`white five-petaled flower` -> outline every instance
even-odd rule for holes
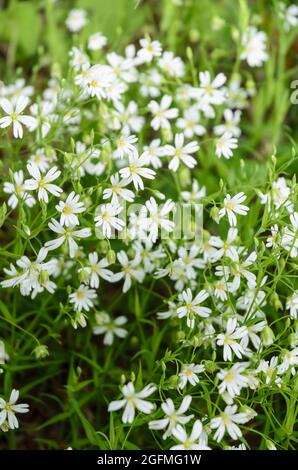
[[[17,429],[19,426],[17,418],[16,419],[15,413],[25,413],[29,412],[29,405],[24,403],[16,404],[19,397],[19,391],[14,388],[11,392],[10,397],[8,401],[6,401],[2,398],[0,398],[0,427],[6,422],[10,429]]]
[[[137,149],[135,145],[133,144],[136,144],[138,139],[135,135],[122,135],[116,140],[115,145],[116,143],[116,149],[113,156],[122,158],[125,156],[133,155],[137,153]]]
[[[113,344],[114,339],[114,335],[120,338],[125,338],[127,334],[127,330],[122,327],[127,323],[127,318],[122,315],[114,319],[106,312],[99,312],[95,314],[96,325],[93,328],[93,334],[98,335],[104,334],[104,338],[103,342],[105,345],[109,345]]]
[[[137,55],[141,62],[151,62],[154,57],[159,56],[161,55],[162,49],[160,42],[156,40],[152,41],[150,39],[142,38],[140,41],[141,48],[138,52]]]
[[[215,150],[216,155],[220,158],[222,156],[227,159],[231,158],[233,155],[233,149],[236,149],[238,146],[238,142],[237,138],[233,136],[231,132],[225,132],[223,135],[216,140],[216,152]]]
[[[117,217],[123,210],[122,206],[115,205],[111,203],[106,204],[102,204],[99,208],[100,214],[95,217],[95,227],[101,227],[103,235],[109,239],[112,235],[112,229],[115,229],[119,231],[123,230],[125,224],[124,221]]]
[[[199,72],[200,86],[198,92],[198,96],[202,102],[202,108],[206,105],[219,105],[223,103],[226,98],[225,91],[221,88],[226,81],[226,77],[223,73],[219,73],[212,81],[209,71]]]
[[[115,205],[115,206],[119,205],[121,199],[129,202],[133,202],[135,195],[132,191],[125,187],[129,184],[127,180],[120,180],[119,173],[115,173],[110,179],[111,187],[104,189],[103,194],[103,199],[107,199],[111,198],[111,204]]]
[[[77,243],[76,243],[75,239],[79,240],[82,238],[88,238],[91,234],[91,228],[85,228],[79,229],[75,226],[64,227],[60,224],[54,219],[51,219],[51,221],[48,225],[50,229],[59,235],[58,238],[46,242],[45,246],[47,250],[52,250],[56,249],[62,245],[66,240],[68,244],[70,257],[75,257],[78,247]]]
[[[187,416],[183,416],[189,408],[191,403],[192,398],[189,394],[183,398],[180,406],[176,411],[173,401],[169,398],[163,403],[162,403],[161,407],[165,415],[165,417],[161,419],[155,420],[149,422],[149,428],[153,430],[158,430],[167,428],[163,435],[163,439],[165,439],[171,435],[174,429],[178,424],[183,425],[189,422],[194,416],[193,414]]]
[[[64,224],[67,227],[77,225],[79,225],[79,220],[76,214],[81,213],[85,211],[85,207],[84,203],[80,201],[80,196],[76,195],[73,190],[67,197],[65,202],[60,200],[58,205],[56,205],[56,208],[59,213],[61,213],[60,218],[60,223],[63,227]]]
[[[78,289],[74,292],[70,294],[69,298],[70,303],[74,304],[74,307],[76,311],[80,312],[83,310],[89,311],[94,305],[93,298],[94,300],[97,296],[96,292],[94,289],[90,289],[86,286],[82,284],[81,284]]]
[[[121,390],[124,397],[123,399],[114,401],[111,402],[108,407],[108,411],[111,412],[116,411],[124,407],[124,411],[122,417],[122,421],[125,425],[127,423],[131,424],[135,417],[135,413],[136,409],[141,412],[146,414],[150,414],[154,410],[155,406],[154,404],[144,399],[151,395],[156,389],[156,385],[152,384],[147,385],[144,389],[138,392],[135,391],[134,383],[130,382],[123,386]]]
[[[219,388],[219,392],[223,395],[226,391],[230,397],[239,396],[240,392],[243,387],[247,387],[248,382],[248,378],[241,373],[246,370],[246,363],[236,363],[229,369],[220,370],[217,376],[221,381]]]
[[[150,111],[153,115],[153,118],[151,122],[151,125],[154,130],[159,130],[160,128],[165,129],[170,129],[169,119],[175,119],[178,115],[178,108],[170,108],[172,101],[172,97],[168,95],[164,95],[161,100],[160,104],[153,100],[149,103],[148,107]]]
[[[151,197],[146,203],[143,211],[145,216],[142,220],[142,223],[149,232],[149,238],[153,243],[157,240],[159,227],[167,233],[172,232],[174,228],[174,222],[169,219],[169,215],[174,208],[174,204],[171,200],[165,201],[167,202],[159,207],[154,197]],[[148,215],[147,210],[149,213]]]
[[[89,265],[85,269],[89,275],[89,283],[91,288],[98,288],[101,277],[106,280],[111,282],[113,277],[113,272],[107,268],[109,265],[108,259],[104,258],[99,261],[97,252],[89,253]]]
[[[195,323],[195,316],[197,315],[204,318],[208,317],[211,312],[210,308],[202,306],[201,303],[209,297],[209,293],[204,290],[200,291],[194,298],[190,288],[188,288],[179,295],[179,301],[182,302],[182,306],[178,307],[177,312],[179,318],[187,317],[187,325],[191,328],[193,328]]]
[[[70,32],[78,32],[85,26],[87,22],[87,18],[86,17],[87,15],[85,10],[81,9],[72,9],[69,13],[65,23]]]
[[[237,357],[241,358],[244,351],[241,345],[236,340],[243,338],[246,334],[246,328],[245,326],[237,328],[237,318],[229,318],[227,322],[226,333],[219,334],[217,337],[217,343],[219,346],[223,346],[223,357],[224,361],[232,361],[232,352],[234,352]]]
[[[18,206],[19,200],[23,201],[28,207],[32,207],[36,202],[34,198],[29,194],[25,191],[24,180],[24,174],[22,170],[13,173],[13,182],[5,182],[3,187],[3,191],[7,194],[11,194],[8,200],[8,204],[13,210]]]
[[[180,444],[172,446],[170,450],[212,450],[206,444],[206,440],[204,435],[203,428],[202,424],[200,420],[196,420],[194,424],[190,435],[187,434],[185,430],[182,426],[178,424],[176,428],[173,429],[172,433],[176,440],[180,442]]]
[[[296,290],[287,300],[286,307],[289,311],[290,309],[290,315],[292,319],[296,319],[297,318],[298,306],[298,290]]]
[[[118,282],[119,280],[124,279],[123,289],[123,293],[126,293],[131,287],[132,283],[132,279],[139,281],[137,282],[142,282],[145,274],[143,269],[140,267],[141,259],[138,253],[133,260],[129,260],[126,253],[123,250],[117,253],[117,258],[121,266],[121,272],[114,274],[113,279],[114,282]]]
[[[230,406],[226,406],[225,410],[218,416],[212,419],[210,423],[211,429],[217,429],[214,435],[214,439],[218,442],[221,441],[225,433],[227,432],[233,440],[236,440],[242,436],[242,433],[240,429],[236,424],[243,424],[249,421],[252,418],[246,413],[237,413],[237,405]]]
[[[39,201],[44,201],[46,204],[49,201],[48,192],[53,195],[59,197],[63,190],[58,186],[52,183],[55,180],[60,176],[61,172],[55,166],[50,169],[46,174],[42,174],[37,166],[32,164],[28,164],[27,167],[28,171],[32,177],[32,179],[27,179],[24,184],[26,190],[38,190],[38,197]]]
[[[148,157],[144,156],[144,154],[140,156],[137,154],[132,154],[128,156],[129,160],[129,166],[123,168],[119,171],[122,178],[126,180],[128,183],[132,182],[136,190],[140,189],[143,190],[144,188],[143,178],[148,179],[154,179],[156,172],[153,170],[144,166],[148,164]]]
[[[0,106],[7,115],[0,119],[0,127],[5,128],[13,124],[13,136],[16,138],[23,138],[23,131],[22,124],[26,126],[29,130],[34,127],[36,123],[36,119],[34,117],[27,115],[23,115],[22,113],[27,106],[29,102],[28,97],[20,95],[14,102],[9,101],[5,98],[0,99]]]
[[[237,220],[235,214],[243,215],[245,216],[249,210],[249,208],[242,204],[246,198],[246,196],[242,191],[236,195],[232,197],[228,193],[224,200],[223,207],[219,212],[219,218],[221,218],[227,214],[229,222],[231,226],[236,226]]]
[[[169,169],[175,171],[178,169],[181,161],[189,168],[194,168],[197,163],[196,159],[190,154],[196,153],[199,149],[198,143],[194,141],[184,145],[184,134],[180,133],[175,135],[175,146],[170,145],[166,145],[164,149],[166,155],[173,156],[169,164]]]
[[[199,379],[197,375],[198,374],[202,373],[205,369],[204,365],[200,365],[192,363],[190,364],[185,364],[183,365],[180,373],[179,374],[179,384],[177,388],[182,389],[186,386],[188,382],[192,385],[194,386],[199,383]]]

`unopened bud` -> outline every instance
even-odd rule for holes
[[[274,342],[275,336],[271,328],[267,325],[262,331],[261,334],[261,338],[264,345],[264,346],[268,347],[269,346]]]
[[[36,359],[42,359],[48,356],[49,354],[48,347],[45,345],[39,345],[33,350],[34,356],[35,354]]]

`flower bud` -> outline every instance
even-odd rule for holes
[[[39,345],[33,350],[34,356],[35,354],[36,359],[42,359],[48,356],[49,354],[48,347],[45,345]]]
[[[85,268],[84,268],[80,270],[79,275],[79,279],[81,283],[87,284],[89,280],[89,273],[87,269]]]
[[[274,342],[275,336],[271,328],[268,325],[262,330],[261,335],[262,343],[267,347],[271,345]]]

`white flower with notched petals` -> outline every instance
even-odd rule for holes
[[[93,335],[100,335],[104,334],[104,338],[103,343],[106,345],[112,345],[114,341],[114,336],[121,338],[125,338],[127,334],[127,330],[122,327],[127,323],[127,318],[124,316],[120,316],[114,319],[112,319],[108,313],[104,312],[100,312],[95,314],[95,318],[96,324],[93,328]]]
[[[22,114],[24,110],[27,106],[29,102],[28,97],[20,95],[15,101],[10,101],[5,98],[0,98],[0,106],[7,115],[1,118],[0,119],[0,128],[6,128],[12,125],[13,127],[13,136],[16,138],[23,138],[23,131],[22,124],[30,130],[32,128],[36,125],[36,119],[31,116]]]
[[[165,129],[170,129],[170,124],[169,119],[175,119],[178,115],[178,108],[170,108],[172,101],[172,97],[168,95],[164,95],[161,100],[160,104],[153,100],[148,104],[149,111],[153,114],[153,118],[151,121],[151,125],[154,130]]]
[[[221,394],[228,393],[230,397],[239,396],[240,392],[243,387],[247,387],[248,382],[248,378],[241,373],[246,370],[247,363],[236,363],[229,369],[221,369],[217,376],[221,382],[219,386],[219,391]]]
[[[199,72],[200,85],[197,94],[202,103],[202,108],[207,105],[219,105],[223,103],[226,99],[225,92],[222,87],[226,81],[226,76],[222,73],[218,74],[212,81],[209,71]]]
[[[200,124],[199,125],[200,113],[196,107],[192,107],[184,110],[183,118],[178,118],[176,124],[178,128],[183,130],[183,132],[186,138],[191,138],[195,136],[195,135],[200,136],[204,135],[207,129]]]
[[[161,156],[162,158],[166,154],[164,146],[161,146],[161,140],[159,139],[155,139],[148,145],[150,146],[144,146],[144,151],[141,156],[142,156],[148,159],[148,164],[152,165],[153,169],[157,169],[162,167],[162,163],[160,159]]]
[[[79,312],[83,310],[89,311],[94,305],[93,298],[94,300],[97,296],[96,292],[94,289],[90,289],[86,286],[82,284],[81,284],[78,289],[69,296],[69,300],[71,304],[74,304],[74,309]]]
[[[129,155],[129,166],[122,168],[119,172],[122,178],[128,183],[132,182],[136,190],[140,189],[143,190],[144,188],[144,184],[142,178],[149,179],[154,179],[156,172],[150,168],[146,168],[145,165],[148,165],[148,159],[145,155],[138,156],[138,153],[133,155]]]
[[[223,208],[219,212],[219,218],[221,218],[227,214],[229,222],[231,226],[236,226],[237,220],[235,214],[246,216],[249,208],[241,203],[246,199],[246,195],[242,192],[241,192],[236,195],[232,197],[228,193],[224,200]]]
[[[192,188],[191,191],[183,191],[181,192],[181,196],[185,201],[190,202],[197,202],[204,198],[206,194],[206,187],[202,185],[201,189],[197,180],[193,180],[192,184]]]
[[[202,306],[201,303],[205,301],[210,295],[204,290],[200,291],[194,298],[190,288],[188,288],[179,295],[179,301],[183,304],[177,309],[178,317],[180,318],[187,317],[187,325],[191,328],[193,328],[195,323],[195,317],[197,316],[205,318],[209,316],[211,312],[210,308]]]
[[[165,154],[173,157],[169,164],[169,169],[176,172],[179,167],[181,161],[189,168],[194,168],[197,163],[196,159],[190,154],[196,153],[199,149],[198,143],[194,141],[184,145],[184,134],[180,133],[175,135],[175,146],[170,145],[166,145],[164,149],[165,150]]]
[[[103,199],[107,199],[111,198],[111,204],[115,206],[119,205],[122,199],[129,202],[133,202],[135,196],[133,192],[125,187],[130,183],[126,180],[120,180],[119,173],[117,173],[111,176],[110,181],[111,187],[104,189],[103,194]]]
[[[135,391],[134,383],[130,382],[123,386],[121,390],[124,397],[123,399],[114,401],[111,402],[108,407],[108,411],[111,412],[124,408],[124,411],[122,417],[122,422],[125,424],[129,423],[130,424],[134,421],[135,415],[136,410],[146,414],[150,414],[154,410],[155,406],[154,404],[144,399],[149,397],[156,390],[156,386],[152,384],[147,385],[144,389],[138,392]]]
[[[124,221],[117,217],[123,210],[122,206],[115,205],[108,203],[109,204],[104,204],[99,207],[100,214],[95,217],[95,227],[101,227],[103,235],[109,239],[112,235],[112,229],[119,230],[117,231],[122,231],[125,225]]]
[[[236,340],[243,338],[246,334],[246,327],[237,327],[237,318],[229,318],[227,322],[226,332],[217,336],[217,345],[223,346],[223,357],[224,361],[232,361],[232,353],[233,351],[238,358],[242,358],[244,351],[241,345]]]
[[[215,152],[216,154],[219,158],[222,156],[227,159],[231,158],[233,155],[233,150],[237,148],[238,146],[238,142],[237,138],[233,137],[232,133],[230,132],[225,132],[223,135],[216,140],[216,148]]]
[[[13,209],[15,209],[19,203],[19,201],[23,201],[28,207],[32,207],[36,202],[34,198],[29,194],[25,191],[24,178],[24,174],[22,170],[13,173],[13,182],[4,182],[3,190],[6,194],[10,194],[8,201],[8,205]]]
[[[178,424],[176,428],[173,429],[172,433],[174,437],[180,444],[172,446],[170,450],[212,450],[205,444],[205,438],[202,424],[200,420],[196,420],[194,424],[190,435],[187,435],[186,431],[182,426]]]
[[[154,197],[151,197],[145,204],[144,211],[143,209],[144,217],[142,223],[145,229],[149,231],[148,237],[153,243],[157,241],[159,228],[167,234],[173,231],[174,227],[174,222],[169,219],[169,215],[173,210],[174,204],[171,200],[165,201],[167,202],[159,207]]]
[[[89,275],[89,281],[90,287],[95,289],[99,287],[100,277],[107,281],[112,282],[113,272],[107,268],[110,264],[106,258],[102,258],[99,262],[98,255],[95,251],[89,254],[89,264],[85,269]]]
[[[63,227],[62,225],[58,223],[55,219],[51,219],[51,221],[48,225],[51,230],[59,235],[58,238],[46,242],[45,246],[47,250],[54,250],[61,246],[64,242],[68,243],[70,257],[74,258],[78,249],[78,245],[75,240],[79,240],[82,238],[88,238],[91,234],[91,228],[84,228],[80,229],[76,226]]]
[[[225,123],[220,125],[215,126],[214,131],[216,135],[222,135],[226,133],[226,132],[230,133],[233,137],[239,138],[241,134],[241,131],[238,125],[240,122],[241,115],[241,111],[239,110],[234,111],[234,113],[231,109],[227,109],[224,111],[224,115]]]
[[[145,274],[143,269],[140,267],[141,259],[137,254],[133,260],[129,260],[126,253],[123,250],[117,253],[117,258],[122,267],[121,272],[114,274],[113,279],[114,282],[118,282],[119,280],[124,279],[123,290],[122,288],[124,294],[130,289],[132,284],[132,280],[137,280],[138,282],[142,282]]]
[[[163,439],[167,438],[172,434],[173,430],[178,424],[183,425],[189,422],[194,416],[193,414],[187,416],[183,416],[189,408],[191,403],[192,397],[188,395],[183,398],[180,406],[176,411],[174,404],[172,400],[168,398],[161,406],[162,410],[166,416],[162,419],[154,420],[149,422],[149,429],[158,430],[167,428],[165,433],[163,435]]]
[[[60,218],[60,223],[63,227],[64,224],[67,227],[77,225],[79,225],[79,220],[76,214],[81,213],[85,211],[85,207],[84,203],[80,201],[80,196],[76,195],[73,190],[67,197],[66,201],[59,201],[59,203],[56,207],[56,210],[61,213]]]
[[[137,55],[141,63],[142,62],[147,62],[145,63],[151,62],[154,57],[156,57],[160,56],[162,52],[162,48],[160,42],[156,40],[152,41],[150,39],[142,38],[140,41],[141,48],[138,52]]]
[[[252,418],[246,414],[248,413],[237,413],[237,405],[233,405],[231,406],[227,406],[223,412],[218,416],[212,419],[210,423],[211,429],[217,429],[214,435],[214,439],[218,442],[220,442],[224,436],[225,433],[227,432],[232,439],[235,440],[239,439],[242,435],[241,429],[236,424],[243,424],[249,421]]]
[[[114,151],[114,156],[117,157],[123,158],[124,156],[128,156],[133,155],[137,153],[137,149],[135,145],[133,144],[136,144],[138,139],[135,135],[121,135],[116,141],[115,143],[117,148],[115,152]]]
[[[16,404],[19,397],[19,390],[13,389],[11,393],[8,401],[6,401],[2,398],[0,398],[0,428],[5,422],[10,430],[17,429],[19,426],[19,424],[15,414],[18,413],[25,413],[29,412],[29,405],[24,403]]]
[[[62,188],[52,183],[54,181],[60,176],[61,172],[55,166],[50,169],[46,174],[42,174],[37,166],[32,164],[28,164],[27,167],[28,171],[32,177],[31,179],[27,179],[24,184],[26,190],[38,190],[38,200],[47,203],[49,202],[48,193],[49,193],[57,197],[63,192]]]
[[[185,364],[183,365],[180,373],[179,374],[179,383],[178,388],[181,389],[185,388],[188,382],[189,383],[193,386],[197,385],[199,382],[198,374],[202,373],[205,369],[204,365],[198,365],[196,364],[193,363],[189,364]]]
[[[296,369],[294,368],[298,366],[298,347],[291,350],[286,350],[283,354],[282,362],[278,368],[278,374],[283,374],[289,369],[291,370],[291,374],[294,375],[296,374]]]

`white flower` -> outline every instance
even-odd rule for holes
[[[175,57],[173,53],[174,52],[165,51],[162,56],[158,61],[158,64],[161,69],[168,75],[172,77],[182,77],[184,74],[184,64],[180,57]]]
[[[24,202],[27,206],[31,208],[36,202],[34,198],[29,194],[25,191],[24,178],[24,174],[22,170],[13,173],[13,182],[4,182],[3,189],[4,192],[11,195],[8,200],[8,205],[13,209],[15,209],[19,203],[20,200]]]
[[[123,158],[124,156],[128,156],[133,155],[137,153],[137,149],[135,145],[133,144],[137,143],[138,138],[134,135],[122,135],[115,141],[117,149],[114,153],[114,156],[117,157]]]
[[[298,6],[294,4],[288,6],[284,3],[279,1],[278,5],[280,18],[282,19],[285,30],[288,31],[293,27],[296,27],[298,24]]]
[[[31,116],[21,114],[27,106],[29,102],[28,97],[20,95],[13,103],[9,101],[5,98],[0,98],[0,105],[1,107],[7,115],[0,119],[0,127],[5,128],[13,124],[13,136],[16,138],[23,138],[23,131],[22,124],[26,126],[29,130],[36,125],[36,119]]]
[[[99,50],[103,48],[107,43],[107,38],[99,32],[96,32],[89,36],[88,41],[88,49],[91,50]]]
[[[156,386],[152,384],[147,385],[144,389],[138,392],[135,391],[134,383],[130,382],[123,386],[121,390],[124,397],[123,399],[114,401],[111,402],[108,407],[108,411],[111,412],[116,411],[124,407],[124,411],[122,417],[122,421],[124,424],[128,423],[130,424],[134,421],[136,409],[141,412],[146,414],[150,414],[155,409],[155,405],[147,400],[143,399],[148,397],[156,390]]]
[[[229,396],[233,398],[235,396],[239,395],[242,388],[247,386],[248,381],[247,377],[240,373],[246,369],[246,363],[236,363],[229,369],[220,370],[217,376],[221,381],[219,387],[219,391],[222,395],[226,390]]]
[[[148,239],[154,243],[157,240],[159,227],[161,228],[161,237],[164,230],[167,234],[173,231],[174,227],[174,222],[170,220],[168,216],[172,211],[174,207],[174,203],[170,200],[166,201],[166,203],[160,206],[158,206],[154,197],[151,197],[145,204],[144,212],[144,216],[147,215],[147,209],[149,213],[148,217],[144,217],[142,222],[144,227],[149,231]]]
[[[186,386],[188,382],[192,385],[194,386],[198,384],[199,383],[199,379],[197,375],[198,374],[202,373],[205,369],[206,368],[202,365],[198,365],[193,363],[189,364],[185,364],[183,365],[180,373],[179,374],[179,384],[178,389],[182,389]]]
[[[225,124],[223,124],[215,126],[214,131],[216,135],[222,135],[226,133],[227,132],[231,134],[232,136],[237,138],[241,135],[241,131],[238,125],[240,121],[241,115],[241,111],[237,109],[234,113],[231,109],[225,109],[224,114]]]
[[[169,398],[163,403],[162,403],[161,407],[165,415],[165,417],[161,419],[155,420],[149,422],[149,429],[156,430],[168,428],[163,435],[163,439],[168,438],[172,433],[174,428],[179,424],[185,424],[189,422],[194,416],[193,414],[187,416],[183,416],[189,408],[191,403],[192,397],[188,395],[183,398],[180,406],[176,411],[173,401]]]
[[[127,180],[120,180],[119,173],[115,173],[117,174],[112,175],[110,179],[111,187],[104,189],[103,194],[103,199],[107,199],[111,198],[111,204],[117,207],[120,203],[120,199],[122,199],[129,202],[133,202],[135,196],[132,190],[124,188],[129,184]]]
[[[190,154],[196,153],[199,149],[198,143],[194,141],[184,145],[184,136],[181,132],[181,134],[175,134],[175,147],[170,145],[166,145],[164,149],[166,154],[173,157],[169,164],[169,169],[176,172],[179,167],[181,160],[188,168],[194,168],[197,163],[196,159]]]
[[[14,413],[25,413],[29,412],[29,405],[24,403],[16,404],[19,397],[19,390],[13,389],[11,393],[8,401],[6,401],[2,398],[0,398],[0,426],[7,422],[8,427],[13,430],[18,428],[19,424],[17,419]]]
[[[221,137],[216,140],[216,152],[215,150],[216,155],[220,158],[222,156],[227,159],[231,158],[233,155],[233,149],[236,149],[238,146],[238,142],[237,138],[233,137],[232,133],[230,132],[225,132]]]
[[[292,375],[295,375],[296,373],[295,367],[298,366],[298,347],[292,350],[287,350],[284,352],[282,362],[278,368],[278,372],[279,374],[283,374],[290,368]]]
[[[84,212],[85,208],[84,203],[79,200],[80,196],[76,195],[73,190],[67,197],[65,202],[60,200],[58,205],[56,205],[56,210],[61,213],[60,219],[60,223],[63,227],[64,224],[67,227],[77,225],[79,225],[79,220],[76,214]]]
[[[200,114],[196,107],[192,107],[184,110],[183,118],[178,118],[176,124],[179,129],[183,129],[183,132],[186,138],[191,138],[195,136],[193,135],[202,136],[206,131],[205,127],[199,124]]]
[[[185,201],[190,202],[197,202],[201,200],[206,194],[206,188],[204,185],[201,189],[198,182],[198,181],[194,179],[192,183],[192,190],[190,191],[183,191],[181,192],[181,196]]]
[[[150,39],[142,38],[140,41],[141,48],[138,52],[137,55],[141,62],[147,62],[147,63],[152,61],[153,57],[160,56],[162,51],[162,48],[160,42],[156,40],[152,41]]]
[[[86,25],[87,21],[86,15],[86,11],[82,9],[74,9],[69,12],[69,13],[65,23],[68,29],[72,32],[78,32]]]
[[[104,334],[104,338],[103,343],[106,345],[112,345],[114,341],[114,335],[120,338],[125,338],[127,334],[127,330],[122,327],[123,325],[127,323],[127,318],[124,316],[120,316],[114,319],[111,318],[110,315],[105,312],[95,313],[96,326],[93,327],[93,334],[98,335]]]
[[[113,275],[113,271],[106,269],[109,264],[108,259],[104,258],[98,261],[98,255],[95,251],[89,254],[89,264],[87,268],[85,268],[90,277],[89,282],[91,288],[99,288],[99,278],[101,277],[106,280],[111,282]]]
[[[242,338],[246,335],[246,327],[241,327],[237,328],[237,318],[229,318],[227,322],[226,330],[226,334],[219,334],[217,337],[217,344],[224,347],[223,352],[223,357],[224,361],[232,361],[232,352],[234,352],[237,357],[241,358],[244,353],[242,346],[235,340]]]
[[[200,420],[196,420],[194,424],[190,435],[188,436],[185,430],[182,426],[178,424],[176,428],[173,429],[172,434],[181,444],[172,446],[170,450],[211,450],[205,443],[205,439],[201,437],[204,436],[203,428],[202,424]]]
[[[126,253],[123,250],[117,253],[117,258],[122,267],[121,272],[114,274],[113,279],[116,282],[124,278],[123,293],[126,293],[131,287],[133,278],[139,282],[142,282],[144,278],[144,271],[139,267],[141,260],[139,256],[136,256],[133,260],[129,260]]]
[[[290,310],[290,316],[292,319],[296,319],[297,318],[298,306],[298,290],[297,290],[288,298],[286,306],[287,309]]]
[[[50,223],[48,224],[49,228],[60,236],[56,239],[45,242],[45,247],[49,250],[53,250],[59,247],[66,241],[67,241],[69,248],[70,257],[75,257],[78,247],[77,243],[76,243],[75,239],[79,240],[82,238],[88,238],[91,234],[91,228],[85,228],[79,229],[75,226],[64,227],[58,223],[55,219],[52,218]]]
[[[165,151],[165,147],[161,146],[161,140],[159,139],[155,139],[148,145],[150,146],[144,146],[144,151],[141,156],[148,159],[148,164],[152,165],[154,169],[160,168],[162,167],[162,163],[160,159],[160,157],[161,157],[165,156],[166,152]]]
[[[59,197],[63,190],[58,186],[51,183],[55,180],[60,176],[61,172],[57,167],[53,167],[44,175],[42,175],[38,167],[32,164],[28,164],[27,167],[28,171],[33,178],[25,181],[25,190],[38,190],[38,197],[39,201],[44,201],[46,204],[49,201],[48,192],[53,195]]]
[[[94,305],[93,298],[94,300],[97,296],[96,292],[94,289],[90,289],[86,286],[82,284],[81,284],[77,290],[69,295],[70,303],[74,304],[74,307],[76,311],[80,312],[83,310],[89,311]]]
[[[210,104],[213,105],[220,105],[226,100],[225,91],[221,88],[226,81],[226,76],[222,73],[218,74],[212,82],[209,71],[199,72],[200,86],[198,92],[198,96],[202,102],[201,106],[203,107]]]
[[[140,188],[142,191],[144,188],[144,184],[142,178],[150,179],[154,179],[156,172],[149,168],[143,167],[148,164],[148,158],[143,155],[139,157],[137,154],[133,155],[129,155],[129,166],[124,168],[120,169],[119,174],[120,172],[121,177],[127,181],[127,183],[133,182],[135,189],[137,190]]]
[[[102,229],[103,236],[108,237],[106,238],[111,238],[112,234],[112,228],[119,231],[123,230],[125,224],[124,221],[117,217],[123,210],[122,206],[115,205],[108,203],[109,204],[104,204],[99,207],[100,214],[95,217],[95,227],[101,227]]]
[[[218,260],[224,256],[226,256],[234,261],[238,261],[239,258],[237,250],[234,244],[237,238],[238,234],[238,230],[235,228],[230,228],[228,231],[227,238],[224,242],[220,237],[211,237],[209,241],[210,244],[218,249],[218,250],[215,256],[216,260]]]
[[[204,290],[200,291],[193,299],[193,296],[190,288],[188,288],[179,295],[179,300],[184,304],[176,310],[179,318],[187,317],[187,324],[190,328],[194,328],[195,319],[196,314],[201,317],[205,318],[209,316],[211,312],[210,308],[201,306],[201,303],[209,297],[209,294]]]
[[[237,220],[235,214],[243,215],[245,216],[249,210],[249,208],[241,203],[246,199],[246,195],[242,192],[241,192],[236,195],[232,197],[228,193],[224,200],[223,208],[219,212],[219,218],[221,218],[227,214],[229,222],[231,226],[236,226]]]
[[[259,31],[254,27],[249,27],[247,31],[243,34],[242,39],[242,51],[240,57],[241,60],[246,60],[250,67],[258,67],[262,65],[266,61],[268,57],[266,50],[266,44],[267,38],[265,32]]]
[[[233,405],[231,406],[226,406],[225,410],[218,416],[212,419],[211,420],[210,425],[211,429],[217,429],[214,435],[214,439],[218,442],[221,441],[225,433],[227,432],[233,440],[236,440],[242,436],[242,433],[240,429],[236,424],[243,424],[247,422],[252,418],[245,413],[237,413],[237,405]]]
[[[161,100],[160,104],[153,100],[148,105],[149,110],[154,116],[151,122],[151,125],[154,130],[159,130],[160,128],[165,129],[170,129],[169,119],[175,119],[178,115],[178,108],[170,108],[172,101],[172,97],[168,95],[164,95]]]

